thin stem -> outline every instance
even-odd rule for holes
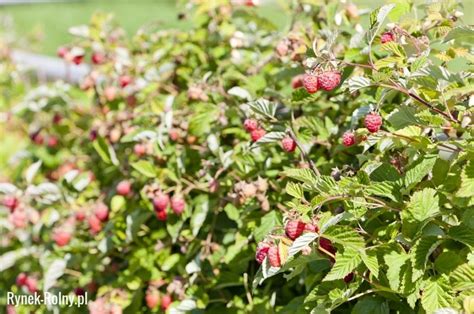
[[[368,64],[363,64],[355,63],[344,61],[341,60],[340,62],[345,65],[357,67],[367,68],[369,69],[376,70],[372,65]]]
[[[347,301],[351,301],[365,295],[370,294],[375,292],[374,290],[370,289],[355,295],[349,298]]]

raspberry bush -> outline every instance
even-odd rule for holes
[[[399,313],[472,312],[474,301],[474,179],[472,45],[473,29],[462,22],[462,14],[455,0],[418,6],[408,1],[395,1],[367,14],[352,4],[290,1],[286,10],[293,17],[288,29],[279,30],[272,21],[259,16],[256,1],[192,1],[181,17],[193,20],[194,27],[189,31],[164,30],[149,24],[130,39],[109,15],[95,14],[89,25],[70,29],[77,39],[57,52],[69,66],[88,62],[92,68],[78,88],[61,82],[37,84],[9,61],[9,41],[2,41],[2,105],[6,110],[5,129],[29,139],[25,149],[12,157],[0,184],[2,245],[0,250],[1,290],[19,293],[51,292],[75,295],[89,293],[89,313],[130,313],[167,311],[171,313],[329,313]],[[47,312],[46,306],[24,306],[22,311]],[[85,308],[69,308],[68,313],[83,313]]]

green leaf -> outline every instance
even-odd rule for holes
[[[346,226],[337,226],[337,225],[328,228],[324,233],[323,236],[328,239],[335,243],[338,243],[346,249],[359,250],[365,248],[365,243],[364,239],[360,236],[358,232],[351,228]]]
[[[464,25],[456,27],[450,31],[444,39],[443,41],[445,42],[449,41],[453,39],[457,41],[466,42],[473,44],[474,42],[474,26],[470,25]]]
[[[132,163],[131,164],[132,167],[139,172],[145,176],[151,178],[153,178],[157,176],[155,167],[154,166],[151,162],[144,160],[140,160],[140,161]]]
[[[224,207],[224,210],[226,213],[229,219],[239,223],[240,217],[240,213],[239,211],[233,204],[229,203]]]
[[[461,291],[465,290],[466,291],[474,291],[474,266],[465,263],[457,267],[453,272],[449,274],[449,278],[454,290]]]
[[[302,186],[299,184],[289,181],[287,184],[285,189],[286,193],[298,199],[300,199],[304,198],[304,192]]]
[[[463,223],[460,224],[460,225],[452,227],[450,229],[448,232],[448,236],[454,240],[458,241],[472,248],[474,247],[474,229],[470,228],[470,227]]]
[[[101,137],[99,137],[93,142],[93,146],[96,151],[104,162],[108,164],[113,164],[117,166],[119,163],[116,156],[115,152],[112,146],[108,145],[105,140]]]
[[[289,169],[283,172],[283,176],[284,175],[288,177],[299,181],[309,185],[315,185],[317,180],[317,179],[314,174],[310,169],[306,168],[301,168],[303,169]]]
[[[276,113],[277,108],[276,104],[265,99],[262,98],[255,101],[251,102],[248,103],[248,104],[252,110],[256,113],[261,115],[262,116],[270,119],[274,117]]]
[[[416,125],[420,123],[419,119],[415,117],[416,109],[408,106],[399,106],[388,115],[385,117],[394,128],[396,130],[412,125]]]
[[[268,213],[261,219],[261,222],[259,226],[255,229],[254,233],[254,237],[257,242],[261,241],[274,227],[280,224],[280,220],[278,215],[276,211],[272,211]]]
[[[421,298],[421,302],[422,306],[427,313],[433,313],[437,310],[448,307],[452,307],[452,298],[449,293],[450,287],[447,281],[444,277],[433,277],[425,282],[425,286]]]
[[[399,253],[395,251],[392,251],[384,255],[384,260],[388,268],[386,274],[388,281],[389,279],[389,284],[392,289],[396,291],[402,290],[401,288],[403,284],[402,280],[407,266],[406,263],[410,257],[408,254],[403,253]]]
[[[296,239],[292,244],[288,251],[288,256],[290,257],[295,255],[299,252],[305,247],[310,244],[316,239],[320,236],[316,233],[308,232],[309,233],[305,233]]]
[[[165,259],[165,260],[160,266],[161,270],[165,271],[169,271],[170,270],[179,262],[180,258],[180,254],[173,254],[169,256]]]
[[[190,223],[193,236],[197,236],[201,227],[206,219],[209,209],[209,200],[207,195],[201,194],[195,200],[195,205],[193,209],[193,213],[192,214]]]
[[[413,280],[414,281],[423,276],[427,261],[432,252],[442,243],[442,239],[434,236],[428,237],[423,237],[417,241],[415,245],[412,249],[412,259],[414,267]]]
[[[474,197],[474,161],[470,160],[469,162],[464,168],[461,174],[461,185],[456,195],[459,197]]]
[[[367,251],[362,251],[361,256],[363,262],[373,275],[377,278],[378,278],[379,274],[379,265],[376,253],[372,250],[365,250]]]
[[[365,77],[359,76],[353,76],[344,83],[348,88],[351,93],[358,91],[360,89],[368,87],[372,85],[372,84],[371,80]]]
[[[400,187],[397,183],[388,181],[383,181],[381,182],[374,182],[371,184],[365,187],[365,192],[369,195],[374,195],[388,198],[395,202],[401,202]]]
[[[389,314],[390,311],[387,300],[378,297],[370,296],[366,296],[368,297],[361,298],[356,304],[352,310],[350,314]]]
[[[409,190],[421,182],[423,178],[431,172],[436,161],[437,156],[429,155],[421,158],[413,165],[407,170],[405,175],[404,180],[405,187]]]
[[[407,207],[407,211],[409,211],[414,219],[420,222],[427,220],[434,217],[440,213],[439,202],[439,198],[437,194],[436,190],[429,188],[424,189],[413,194]]]
[[[391,165],[387,163],[381,163],[379,166],[374,169],[369,173],[370,177],[371,180],[380,182],[385,181],[396,181],[400,179],[401,177],[397,170]]]
[[[359,252],[351,249],[346,249],[343,253],[337,252],[335,258],[336,262],[329,273],[325,276],[324,281],[329,281],[333,280],[342,279],[356,268],[360,264],[361,260],[361,256]]]
[[[253,143],[252,142],[252,147],[258,146],[262,144],[271,143],[280,142],[282,138],[284,138],[286,134],[285,132],[271,132],[267,133],[257,141]]]
[[[113,196],[110,203],[111,205],[111,211],[114,213],[118,212],[121,209],[126,205],[126,201],[124,196],[118,195],[114,195],[116,196]]]

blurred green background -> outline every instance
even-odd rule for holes
[[[30,48],[36,51],[53,55],[56,51],[57,47],[70,41],[72,37],[68,33],[68,27],[87,23],[91,15],[97,11],[113,13],[119,22],[129,34],[133,34],[139,27],[147,23],[158,22],[165,28],[183,28],[190,24],[178,20],[177,16],[180,11],[180,7],[175,0],[78,0],[74,1],[63,1],[51,3],[23,4],[0,6],[0,15],[6,15],[12,16],[16,33],[21,36],[30,36],[40,40]],[[259,13],[267,17],[271,17],[280,26],[284,26],[289,19],[280,6],[290,0],[267,0],[262,7],[258,8]],[[374,8],[388,1],[380,0],[352,0],[361,8]],[[464,0],[465,12],[465,19],[474,17],[474,0]],[[418,0],[419,4],[426,1]]]

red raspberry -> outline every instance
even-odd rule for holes
[[[291,220],[286,224],[285,228],[285,232],[288,237],[293,240],[297,238],[302,234],[305,229],[305,223],[299,220]]]
[[[381,43],[384,44],[395,40],[395,37],[393,33],[388,31],[389,32],[384,32],[381,36]]]
[[[345,132],[342,137],[343,145],[347,147],[349,147],[355,144],[356,141],[355,136],[353,132]]]
[[[254,120],[256,119],[251,119],[249,118],[244,121],[244,127],[246,131],[250,132],[254,131],[258,129],[258,121]]]
[[[372,112],[365,117],[364,123],[369,132],[374,133],[378,132],[382,124],[382,119],[380,115],[374,112]]]
[[[341,80],[341,76],[340,72],[336,71],[328,71],[321,73],[318,77],[318,88],[323,89],[327,91],[330,91],[334,89],[340,84]]]
[[[330,253],[334,254],[336,251],[335,247],[333,246],[331,241],[325,238],[320,238],[319,242],[319,246]]]
[[[290,136],[286,136],[286,137],[282,139],[281,144],[284,151],[289,152],[294,152],[296,148],[296,143]]]
[[[159,304],[160,298],[159,292],[156,290],[154,289],[150,291],[147,291],[145,299],[147,304],[148,308],[152,309],[156,307]]]
[[[69,52],[67,48],[65,47],[59,47],[57,50],[57,56],[60,58],[64,58],[67,54]]]
[[[52,120],[53,124],[57,125],[58,124],[61,122],[62,118],[62,117],[59,113],[55,113]]]
[[[13,225],[17,228],[24,228],[26,227],[28,222],[28,218],[24,210],[15,210],[10,216],[9,218]]]
[[[77,55],[73,57],[72,62],[77,65],[81,64],[83,60],[83,57],[85,56],[81,55]]]
[[[155,211],[163,211],[168,207],[170,200],[168,195],[161,192],[159,192],[157,196],[153,199],[153,204]]]
[[[72,236],[70,232],[59,230],[58,230],[53,233],[53,239],[59,247],[62,247],[66,245],[70,242]]]
[[[277,246],[273,246],[269,248],[267,255],[269,262],[272,267],[279,267],[281,266],[281,262],[279,254],[279,250]]]
[[[312,94],[318,91],[318,77],[314,75],[308,74],[304,74],[302,81],[302,83],[304,87],[307,91],[308,93]]]
[[[138,143],[134,145],[134,153],[139,157],[140,157],[146,154],[146,146],[144,144]]]
[[[261,138],[266,134],[266,131],[264,129],[260,128],[257,129],[250,132],[252,133],[250,133],[252,141],[255,142],[259,140]]]
[[[9,208],[12,213],[17,207],[18,205],[18,200],[16,197],[12,196],[5,196],[5,197],[3,201],[3,205],[8,208]]]
[[[162,310],[166,311],[168,307],[169,307],[172,302],[172,297],[170,295],[166,294],[162,296],[161,301],[161,306]]]
[[[306,223],[308,224],[305,224],[305,228],[304,229],[305,231],[317,233],[319,230],[319,228],[315,225],[310,223]]]
[[[107,220],[108,219],[109,211],[108,207],[104,204],[102,203],[100,203],[95,207],[94,214],[99,220],[103,222]]]
[[[97,52],[92,54],[91,59],[92,63],[98,65],[98,64],[102,64],[105,60],[105,56],[101,53]]]
[[[162,211],[156,211],[156,215],[158,220],[161,221],[166,221],[167,219],[167,212],[164,210],[160,210]]]
[[[57,137],[53,136],[52,136],[48,138],[47,145],[49,148],[53,148],[57,146],[59,141]]]
[[[90,229],[91,234],[94,235],[100,232],[102,228],[101,221],[94,215],[92,215],[88,217],[88,222]]]
[[[37,279],[33,277],[29,277],[29,275],[26,280],[25,284],[27,288],[30,293],[34,293],[38,291],[38,287]]]
[[[174,213],[178,215],[181,215],[185,208],[186,202],[185,204],[185,200],[182,197],[178,196],[174,196],[171,200],[171,207]]]
[[[124,180],[120,182],[119,183],[116,188],[116,190],[118,194],[124,196],[128,195],[131,191],[131,185],[130,181]]]
[[[292,88],[295,89],[302,87],[303,87],[303,80],[304,76],[305,75],[301,74],[294,77],[293,78],[291,82]]]
[[[25,285],[27,280],[27,276],[26,274],[22,272],[23,273],[21,273],[17,276],[16,281],[17,286],[19,286],[20,287]]]
[[[131,77],[127,75],[124,75],[119,78],[119,84],[121,88],[123,88],[127,86],[132,82],[132,78]]]
[[[267,255],[270,248],[270,246],[268,243],[264,242],[260,242],[257,247],[255,258],[258,263],[261,264]]]
[[[343,279],[345,283],[349,283],[353,280],[354,276],[354,273],[352,272],[348,274],[343,278]]]

